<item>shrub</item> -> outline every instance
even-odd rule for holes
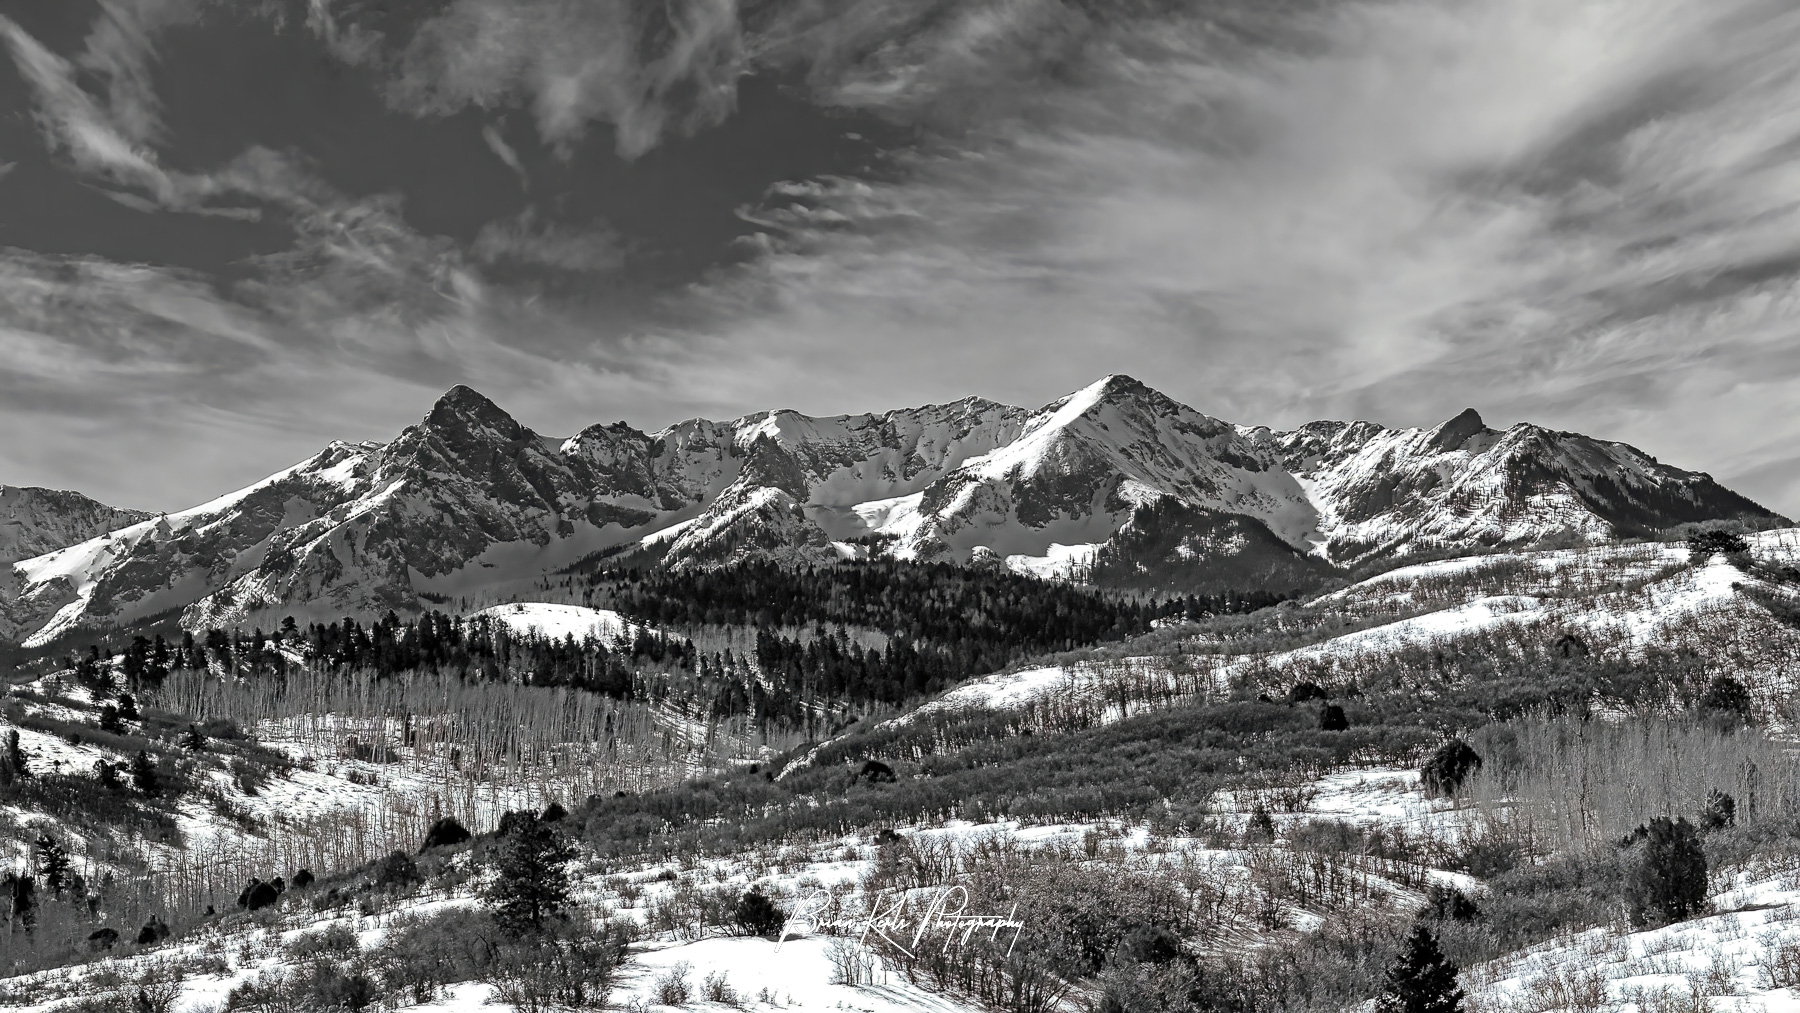
[[[156,764],[145,751],[140,750],[130,761],[130,769],[133,786],[147,796],[154,797],[161,793],[161,781]]]
[[[297,936],[284,947],[287,954],[297,961],[317,958],[323,956],[340,957],[359,953],[360,946],[356,933],[343,923],[335,923],[321,930],[303,933]]]
[[[1480,907],[1459,889],[1434,884],[1429,887],[1426,897],[1426,914],[1437,921],[1473,921],[1481,916]]]
[[[893,782],[897,779],[895,773],[891,767],[880,760],[868,759],[862,764],[857,777],[873,783],[880,782]]]
[[[752,889],[741,896],[735,909],[735,921],[739,931],[746,935],[768,937],[774,937],[780,933],[785,922],[785,917],[779,908],[759,889]]]
[[[616,949],[601,939],[561,939],[515,941],[500,946],[485,979],[493,985],[499,998],[522,1013],[545,1013],[566,1009],[603,1008],[616,975],[618,956]]]
[[[679,1007],[686,1006],[691,998],[691,988],[687,978],[692,966],[684,961],[675,964],[653,979],[652,995],[657,1003],[664,1006]]]
[[[1690,556],[1695,562],[1701,562],[1717,554],[1732,554],[1748,552],[1749,544],[1740,536],[1730,531],[1714,529],[1696,534],[1688,540]]]
[[[1125,963],[1163,964],[1178,959],[1182,954],[1180,937],[1166,926],[1151,925],[1139,927],[1127,934],[1116,951],[1116,959]]]
[[[1434,751],[1421,768],[1421,780],[1428,795],[1436,797],[1454,794],[1462,785],[1470,774],[1481,769],[1483,758],[1464,740],[1457,738],[1445,742]]]
[[[730,984],[725,972],[717,971],[707,975],[703,983],[702,997],[708,1002],[730,1006],[739,1006],[739,998],[737,992]]]
[[[1294,684],[1288,694],[1288,700],[1293,703],[1304,703],[1316,699],[1320,700],[1327,699],[1329,695],[1324,689],[1317,684],[1309,681],[1301,681]]]
[[[1639,925],[1683,920],[1704,906],[1707,886],[1707,862],[1698,834],[1685,818],[1659,817],[1649,823],[1636,860],[1628,877],[1626,893],[1632,920]]]
[[[1327,704],[1320,710],[1319,728],[1324,731],[1345,731],[1350,727],[1346,714],[1341,706],[1334,704]]]
[[[464,843],[471,839],[471,833],[453,817],[445,817],[434,822],[428,830],[420,850],[422,853],[433,848],[451,846]]]
[[[384,889],[400,890],[419,882],[423,879],[413,858],[404,852],[396,850],[383,859],[376,867],[376,884]]]
[[[1755,705],[1747,688],[1739,681],[1729,676],[1721,675],[1712,680],[1698,702],[1700,709],[1707,714],[1735,721],[1749,721],[1754,717]]]

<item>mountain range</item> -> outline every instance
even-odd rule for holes
[[[1472,409],[1432,429],[1391,429],[1367,422],[1316,422],[1287,433],[1227,423],[1197,412],[1129,377],[1114,374],[1035,411],[976,398],[875,414],[812,417],[788,410],[758,412],[726,423],[693,419],[650,434],[620,421],[561,438],[539,435],[468,386],[449,389],[421,420],[387,443],[338,443],[249,487],[181,512],[153,516],[105,507],[77,494],[8,489],[0,498],[0,637],[40,647],[76,630],[118,627],[179,613],[183,626],[274,625],[280,617],[319,618],[417,611],[438,602],[477,600],[565,569],[601,563],[646,567],[712,566],[751,556],[816,566],[867,556],[1003,567],[1120,585],[1200,590],[1305,589],[1347,570],[1500,547],[1645,536],[1684,523],[1729,520],[1765,527],[1783,519],[1701,474],[1669,467],[1633,447],[1525,424],[1493,431]]]

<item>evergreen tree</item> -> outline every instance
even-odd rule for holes
[[[0,784],[8,784],[28,778],[30,774],[28,762],[21,746],[18,729],[10,729],[6,732],[4,753],[0,755]]]
[[[1348,719],[1342,707],[1335,704],[1327,704],[1321,709],[1319,726],[1321,730],[1330,731],[1343,731],[1349,728]]]
[[[4,883],[10,902],[9,915],[15,926],[30,931],[35,926],[36,916],[36,902],[34,881],[30,875],[18,875],[14,873],[7,873]]]
[[[1378,1013],[1460,1013],[1464,996],[1457,983],[1458,967],[1443,954],[1434,935],[1420,922],[1408,937],[1403,950],[1387,973],[1387,984],[1377,1003]]]
[[[133,786],[139,791],[148,796],[154,797],[160,794],[161,787],[160,778],[155,761],[151,759],[145,751],[140,751],[131,759],[130,767]]]
[[[98,726],[101,731],[113,734],[123,734],[126,730],[121,720],[119,709],[110,703],[102,706],[98,720]]]
[[[36,843],[39,873],[47,886],[59,897],[71,884],[72,867],[71,862],[62,846],[48,834],[41,834]]]
[[[141,716],[134,697],[128,693],[120,693],[117,702],[117,709],[120,717],[125,720],[140,720]]]
[[[1659,817],[1649,823],[1627,886],[1627,897],[1633,922],[1639,925],[1683,920],[1704,906],[1708,877],[1707,860],[1696,829],[1684,818]]]
[[[1427,793],[1434,796],[1452,795],[1458,790],[1469,775],[1483,766],[1483,759],[1466,741],[1459,738],[1446,742],[1433,752],[1421,769],[1422,781]]]
[[[1730,676],[1722,675],[1714,678],[1698,702],[1701,710],[1711,716],[1722,718],[1730,722],[1746,722],[1752,719],[1755,713],[1755,704],[1746,686]]]
[[[570,885],[564,865],[575,856],[575,850],[559,836],[551,825],[528,815],[510,827],[496,865],[497,876],[484,893],[484,898],[502,929],[511,935],[520,936],[541,931],[547,921],[559,916],[569,897]]]

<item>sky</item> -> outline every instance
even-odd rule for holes
[[[1129,373],[1213,417],[1286,429],[1321,417],[1431,426],[1472,405],[1495,427],[1522,420],[1625,442],[1800,517],[1800,8],[1786,0],[165,0],[0,0],[0,483],[77,489],[118,506],[176,510],[249,483],[339,440],[388,440],[456,382],[476,387],[538,431],[559,436],[624,418],[642,429],[779,407],[826,415],[941,402],[973,394],[1036,407],[1113,372]]]

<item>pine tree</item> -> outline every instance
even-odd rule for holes
[[[1429,929],[1423,923],[1416,925],[1403,950],[1387,973],[1387,986],[1377,1002],[1378,1013],[1460,1013],[1464,996],[1457,984],[1458,967],[1445,957]]]
[[[559,836],[551,825],[528,815],[525,819],[515,821],[504,839],[504,845],[496,865],[497,876],[484,893],[484,898],[502,929],[512,935],[520,936],[541,931],[545,922],[558,916],[567,902],[570,890],[569,879],[564,865],[575,856],[575,850]]]
[[[18,729],[10,729],[6,732],[4,753],[0,755],[0,784],[8,784],[28,778],[30,774],[27,759],[21,746]]]
[[[70,860],[61,845],[53,838],[47,834],[41,834],[36,843],[39,871],[45,884],[58,896],[70,885],[72,868]]]
[[[160,779],[156,764],[145,751],[140,751],[132,758],[130,766],[133,786],[145,795],[154,797],[160,794]]]
[[[1685,818],[1658,817],[1647,826],[1641,851],[1626,888],[1632,920],[1638,924],[1683,920],[1699,910],[1705,903],[1708,878],[1707,860],[1697,831]]]

